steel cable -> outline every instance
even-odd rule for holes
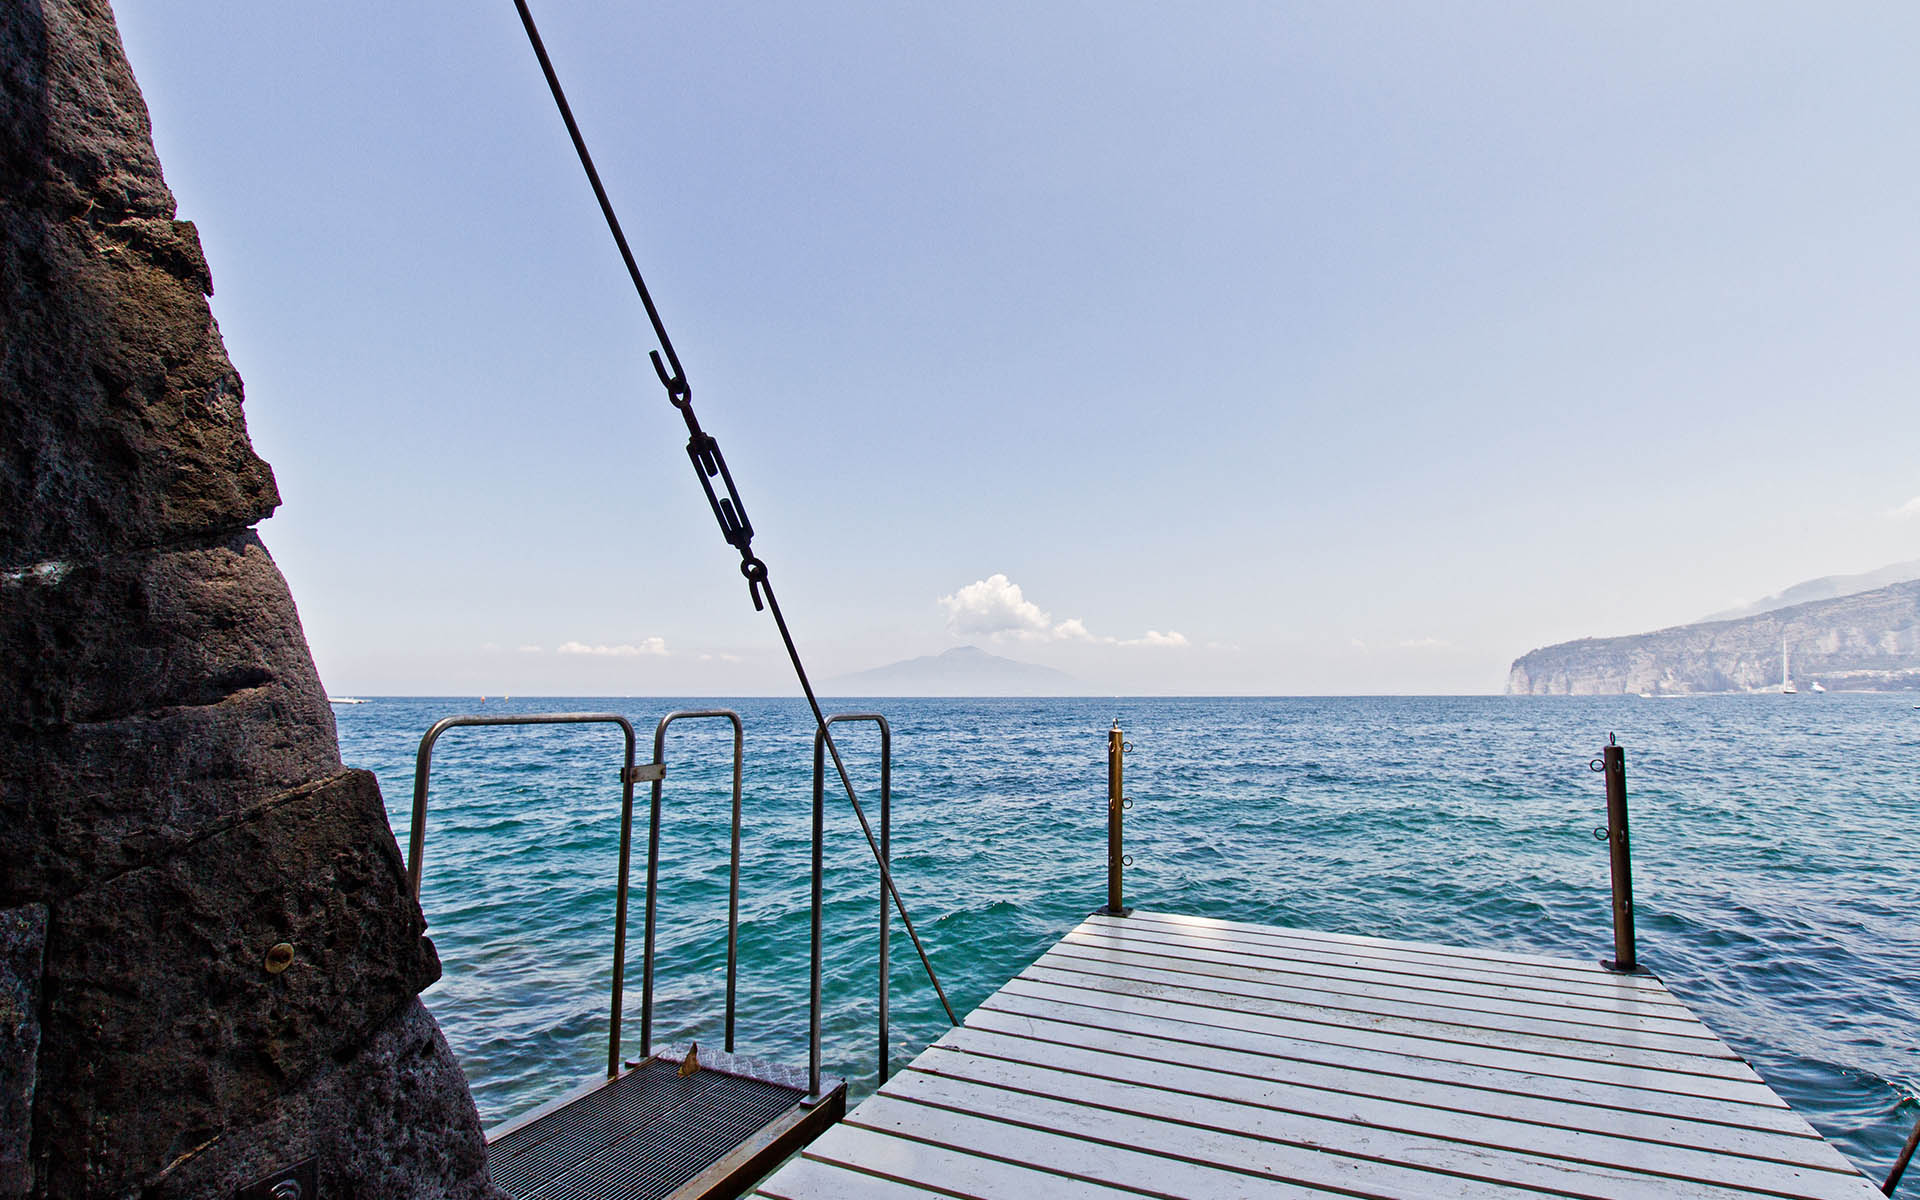
[[[889,894],[950,1023],[959,1022],[897,888],[812,687],[799,652],[773,592],[765,563],[751,552],[752,528],[716,440],[701,428],[691,407],[691,388],[603,184],[525,0],[514,0],[520,19],[605,220],[647,314],[660,347],[649,356],[672,404],[680,411],[689,429],[688,451],[726,540],[742,553],[741,569],[756,609],[769,609],[816,723]],[[727,496],[718,495],[713,479],[722,480]]]

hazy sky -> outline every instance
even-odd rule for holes
[[[823,677],[970,642],[1121,692],[1498,691],[1512,657],[1553,641],[1675,624],[1812,577],[1920,555],[1920,10],[1911,5],[653,4],[547,0],[534,10],[691,377],[701,418],[724,446],[801,645]],[[645,363],[646,327],[507,0],[304,5],[121,0],[117,12],[182,216],[199,223],[257,449],[275,466],[286,504],[263,533],[291,582],[324,679],[333,692],[783,693],[790,688],[770,622],[755,612],[683,454],[684,430]]]

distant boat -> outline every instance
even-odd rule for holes
[[[1782,643],[1782,668],[1783,682],[1780,689],[1781,694],[1791,695],[1797,694],[1798,690],[1791,679],[1787,643],[1783,636]]]
[[[1639,698],[1646,699],[1651,699],[1655,697],[1649,692],[1643,691],[1638,693]]]
[[[342,697],[328,696],[329,703],[334,704],[340,704],[355,705],[367,703],[365,699],[349,697]]]
[[[1811,690],[1816,693],[1825,693],[1827,690],[1820,682],[1816,681],[1811,684]]]

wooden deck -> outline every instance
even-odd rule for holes
[[[1880,1192],[1777,1097],[1745,1063],[1651,976],[1614,976],[1594,964],[1145,912],[1088,919],[758,1190],[776,1200],[891,1200],[930,1196],[1064,1200],[1099,1197],[1298,1197],[1331,1193],[1396,1200],[1536,1197],[1873,1200]]]

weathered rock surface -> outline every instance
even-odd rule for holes
[[[67,1151],[45,1182],[55,1195],[93,1195],[174,1159],[222,1132],[234,1114],[258,1112],[334,1058],[347,1057],[440,973],[418,909],[406,892],[402,865],[374,778],[364,771],[347,771],[320,785],[292,793],[181,850],[87,890],[56,908],[49,948],[41,1123],[66,1131]],[[282,942],[292,947],[292,963],[276,974],[267,970],[268,951]],[[143,1119],[133,1123],[114,1113],[124,1096],[140,1096]]]
[[[184,841],[274,794],[328,777],[340,769],[333,722],[282,578],[256,536],[248,531],[193,549],[135,553],[71,567],[0,577],[0,645],[8,648],[8,668],[0,677],[0,755],[13,764],[0,786],[0,900],[64,894]]]
[[[0,910],[0,1200],[11,1200],[28,1195],[32,1184],[28,1133],[35,1090],[40,1036],[39,1006],[42,986],[47,910],[40,904]]]
[[[178,221],[152,149],[146,115],[105,0],[9,0],[0,9],[0,738],[0,1198],[213,1197],[312,1155],[325,1196],[491,1196],[477,1115],[459,1071],[416,993],[439,973],[372,776],[340,767],[332,719],[285,582],[250,527],[279,504],[271,473],[247,441],[240,386],[206,302],[212,283],[193,225]],[[268,970],[269,951],[292,947],[285,970]]]
[[[1793,678],[1803,688],[1817,681],[1830,690],[1899,690],[1920,688],[1920,580],[1857,594],[1778,609],[1745,619],[1679,626],[1640,635],[1569,642],[1531,652],[1513,663],[1508,684],[1509,694],[1682,694],[1747,691],[1778,687],[1782,681],[1781,645],[1789,649]]]
[[[0,362],[0,387],[25,394],[60,394],[62,406],[0,408],[0,509],[10,516],[0,527],[0,568],[21,569],[46,560],[88,560],[123,548],[160,545],[250,525],[270,514],[279,501],[271,472],[251,451],[241,413],[241,389],[202,297],[208,280],[192,225],[155,218],[133,218],[107,225],[99,213],[53,225],[33,221],[9,203],[0,210],[0,290],[13,323],[35,329],[36,336]],[[106,328],[115,335],[89,337],[89,331]]]
[[[104,3],[9,3],[0,17],[0,54],[5,54],[0,212],[0,298],[4,298],[6,345],[0,360],[0,390],[17,397],[59,396],[59,404],[5,404],[0,418],[0,570],[25,568],[42,561],[82,559],[246,527],[270,514],[279,501],[270,470],[251,450],[241,410],[241,388],[204,299],[211,281],[193,226],[178,221],[153,154],[146,115]]]
[[[466,1086],[432,1017],[416,999],[351,1058],[320,1073],[307,1088],[273,1101],[253,1126],[226,1135],[176,1164],[150,1184],[142,1200],[196,1200],[201,1197],[226,1197],[258,1177],[257,1163],[316,1159],[322,1194],[330,1200],[383,1200],[392,1196],[481,1200],[500,1195],[484,1182],[485,1146]]]

